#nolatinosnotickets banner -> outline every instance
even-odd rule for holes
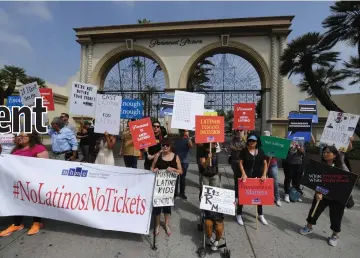
[[[70,100],[70,113],[73,114],[94,117],[95,115],[96,100],[97,90],[97,86],[92,85],[78,82],[73,82],[71,95]]]
[[[122,100],[121,109],[121,113],[120,118],[123,119],[139,119],[143,117],[143,101],[141,100],[124,99]]]
[[[78,162],[71,162],[56,160],[15,156],[16,155],[2,155],[0,159],[0,216],[12,216],[16,215],[46,218],[73,223],[104,230],[111,230],[143,234],[148,234],[152,209],[152,198],[155,179],[155,174],[146,170],[95,164],[82,164]]]
[[[96,101],[95,120],[94,133],[103,133],[107,131],[110,134],[115,135],[119,135],[120,131],[120,123],[121,101],[121,96],[112,94],[97,94]]]
[[[288,131],[288,133],[287,138],[291,140],[300,141],[310,142],[311,138],[312,126],[312,119],[313,115],[309,114],[289,114]]]
[[[213,186],[203,185],[201,200],[200,205],[200,209],[215,212],[231,215],[235,216],[235,191],[233,190],[226,189],[214,187]]]
[[[153,196],[153,207],[174,206],[174,199],[176,180],[178,175],[177,173],[169,172],[165,170],[159,170],[156,175],[154,191]]]

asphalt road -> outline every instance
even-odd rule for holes
[[[172,237],[167,237],[163,229],[157,238],[158,251],[151,250],[152,236],[148,236],[110,231],[104,231],[63,222],[50,220],[44,221],[44,228],[36,235],[29,237],[26,229],[4,238],[0,238],[0,258],[26,258],[30,257],[43,258],[61,258],[65,257],[88,258],[120,258],[173,257],[197,257],[196,252],[198,246],[202,244],[203,233],[197,230],[199,210],[198,191],[198,177],[196,164],[191,164],[188,174],[186,193],[188,197],[187,202],[177,198],[171,219]],[[241,227],[236,222],[234,217],[226,216],[225,229],[228,248],[231,250],[231,257],[245,257],[268,258],[272,257],[291,258],[309,257],[320,258],[333,258],[337,257],[358,258],[360,251],[360,225],[359,221],[360,213],[360,191],[356,188],[353,193],[356,206],[346,212],[344,216],[340,241],[337,247],[330,247],[325,240],[330,236],[328,209],[323,213],[312,235],[303,236],[298,233],[299,229],[305,224],[305,220],[311,204],[313,193],[307,190],[302,203],[283,203],[282,207],[264,207],[264,214],[270,225],[266,226],[259,223],[256,231],[254,207],[244,207],[244,218],[245,226]],[[223,188],[233,189],[232,171],[228,165],[221,166]],[[0,218],[0,229],[4,228],[11,222],[11,218]],[[220,257],[219,251],[205,257]],[[24,225],[28,228],[32,222],[28,219]],[[122,160],[118,159],[116,165],[123,165]],[[284,175],[280,170],[281,181]],[[143,163],[139,160],[139,165]]]

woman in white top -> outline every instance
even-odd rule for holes
[[[95,165],[96,164],[115,165],[115,163],[113,151],[116,141],[116,137],[105,132],[104,137],[100,140],[99,145],[99,151],[95,161]]]

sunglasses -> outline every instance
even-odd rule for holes
[[[160,128],[160,126],[158,125],[153,125],[154,128]]]
[[[171,145],[167,144],[162,144],[160,145],[164,148],[165,147],[169,147]]]
[[[258,142],[255,140],[250,139],[250,140],[247,141],[249,142]]]

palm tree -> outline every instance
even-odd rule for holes
[[[358,55],[360,58],[360,2],[356,1],[337,1],[330,7],[331,13],[322,23],[324,28],[329,29],[325,34],[324,40],[333,47],[338,41],[344,41],[348,43],[352,46],[357,46],[358,50]]]
[[[39,87],[40,88],[46,88],[46,84],[45,80],[42,79],[42,78],[31,76],[26,76],[24,79],[20,80],[21,83],[26,84],[34,82],[37,82],[37,84]]]
[[[11,66],[5,65],[3,69],[1,69],[1,76],[0,82],[1,80],[0,95],[0,104],[3,105],[4,103],[5,98],[12,95],[15,89],[17,82],[22,80],[26,78],[25,70],[22,68],[14,66]]]
[[[346,61],[343,63],[345,68],[344,67],[341,71],[346,78],[351,78],[351,80],[349,83],[349,85],[354,85],[360,83],[360,64],[359,57],[357,57],[351,56],[349,62],[346,62]]]
[[[139,92],[140,91],[142,90],[141,79],[141,69],[143,68],[144,64],[140,61],[140,57],[138,57],[137,60],[133,59],[132,58],[132,62],[131,66],[134,68],[136,68],[137,72],[138,88]]]
[[[138,24],[146,24],[151,23],[151,21],[146,19],[147,18],[142,18],[144,19],[138,19]]]

